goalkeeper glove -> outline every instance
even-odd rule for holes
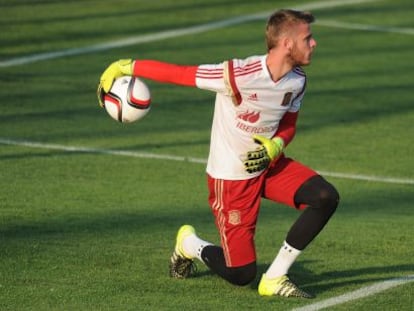
[[[100,78],[100,82],[98,86],[97,93],[99,103],[101,107],[104,107],[104,102],[103,98],[105,93],[108,93],[115,79],[121,76],[126,75],[132,76],[133,72],[133,61],[130,59],[123,59],[112,63],[103,73]]]
[[[245,170],[249,173],[257,172],[266,169],[271,162],[280,156],[283,150],[284,146],[284,142],[282,138],[278,137],[271,139],[264,137],[260,135],[254,135],[253,137],[254,141],[261,145],[256,150],[247,152],[247,160],[244,161]]]

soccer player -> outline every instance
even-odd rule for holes
[[[310,25],[314,20],[312,13],[292,10],[280,10],[273,13],[268,20],[265,33],[267,48],[267,54],[240,59],[231,59],[218,64],[180,65],[151,60],[120,60],[113,63],[102,74],[98,90],[99,101],[103,106],[103,95],[108,92],[115,78],[124,75],[130,75],[162,82],[194,87],[216,92],[214,115],[211,132],[211,143],[206,172],[208,180],[209,202],[221,240],[221,245],[217,246],[199,237],[192,226],[184,225],[178,231],[175,248],[170,263],[170,276],[184,279],[193,273],[193,260],[198,259],[212,271],[232,284],[243,286],[250,283],[255,279],[257,271],[254,239],[257,219],[262,198],[281,203],[301,211],[300,215],[291,227],[274,260],[261,278],[258,288],[260,296],[277,296],[310,298],[314,296],[299,288],[288,276],[289,269],[301,253],[323,228],[337,208],[339,196],[335,188],[314,170],[285,155],[284,151],[295,135],[297,118],[306,87],[306,75],[301,67],[310,64],[312,54],[317,44],[312,34]]]

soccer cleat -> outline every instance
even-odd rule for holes
[[[183,240],[187,237],[191,235],[195,234],[195,230],[192,226],[188,225],[183,225],[179,230],[177,234],[175,248],[173,253],[170,259],[169,271],[171,277],[180,279],[187,278],[193,274],[196,271],[196,267],[193,258],[185,253],[183,247]]]
[[[259,284],[258,291],[261,296],[279,296],[288,297],[305,298],[309,299],[315,297],[301,289],[295,284],[291,281],[287,275],[282,276],[275,279],[267,279],[265,275],[263,275]]]

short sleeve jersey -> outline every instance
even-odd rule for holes
[[[260,56],[252,56],[246,59],[234,59],[218,64],[205,64],[198,67],[196,75],[196,84],[198,88],[216,92],[213,122],[211,132],[211,142],[206,172],[212,177],[217,179],[236,180],[248,179],[260,175],[261,172],[251,174],[246,172],[243,165],[247,152],[258,147],[252,137],[255,133],[270,138],[276,133],[280,121],[286,112],[295,112],[299,110],[306,86],[306,75],[300,67],[295,67],[275,83],[272,79],[266,65],[266,55]]]

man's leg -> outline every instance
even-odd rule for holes
[[[215,222],[220,235],[221,247],[215,246],[199,238],[191,226],[183,226],[178,233],[175,251],[171,258],[170,271],[172,276],[177,277],[191,272],[191,266],[193,258],[198,258],[204,263],[215,273],[232,284],[239,285],[245,285],[253,281],[256,275],[256,258],[254,238],[257,216],[259,210],[264,177],[238,181],[213,179],[209,175],[208,180],[209,192],[209,203],[215,218]]]
[[[256,262],[238,267],[227,267],[224,254],[223,249],[199,238],[196,234],[195,229],[189,225],[184,225],[179,229],[177,236],[176,246],[170,262],[170,276],[176,278],[188,278],[193,272],[194,267],[193,262],[195,257],[204,263],[214,272],[224,279],[233,284],[242,286],[248,284],[253,281],[256,275]]]
[[[297,191],[294,198],[296,206],[307,206],[306,208],[293,225],[287,235],[286,239],[287,243],[300,250],[305,249],[308,244],[319,234],[333,214],[335,212],[339,202],[339,195],[337,191],[333,186],[320,176],[314,176],[304,183]]]
[[[304,183],[298,190],[295,195],[295,200],[296,206],[307,206],[290,229],[288,233],[285,241],[276,258],[266,273],[268,277],[273,278],[285,275],[292,264],[300,253],[321,231],[335,211],[339,201],[339,195],[333,186],[325,181],[321,176],[316,175]]]
[[[224,256],[222,248],[217,246],[210,245],[205,247],[202,251],[201,256],[204,263],[215,273],[227,281],[233,284],[242,286],[246,285],[250,283],[255,279],[257,271],[256,265],[255,261],[249,264],[244,265],[239,267],[227,267]]]
[[[280,202],[299,209],[304,209],[304,211],[290,229],[285,240],[276,257],[264,275],[261,283],[265,283],[269,280],[285,279],[290,268],[303,249],[317,236],[335,211],[339,201],[339,196],[335,188],[312,170],[296,162],[289,159],[283,158],[281,162],[270,171],[265,192],[266,197],[275,201]],[[281,286],[272,285],[265,288],[259,286],[259,294],[261,290],[263,295],[271,295],[273,290],[272,287],[280,288]],[[297,291],[292,286],[292,295],[296,292],[298,296],[303,297],[310,298],[310,296],[303,292]]]

